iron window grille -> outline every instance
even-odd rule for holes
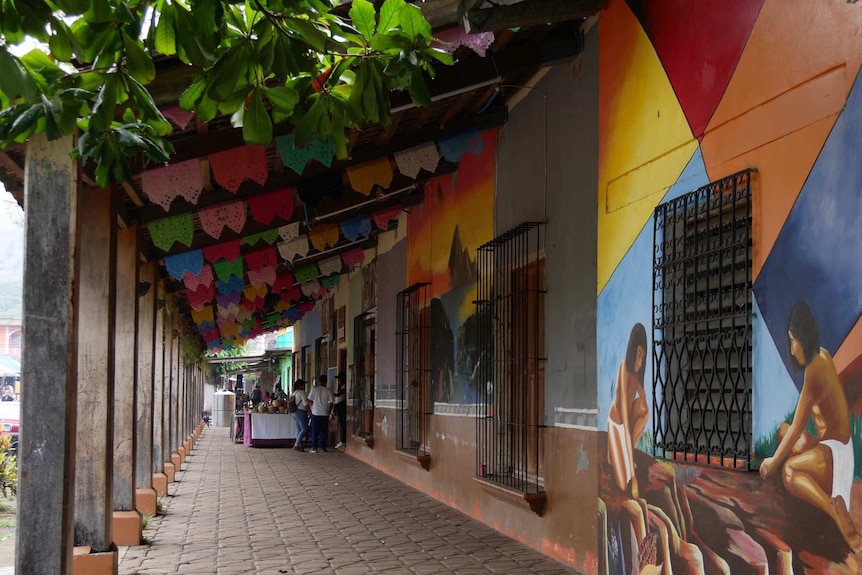
[[[418,283],[400,292],[397,296],[397,380],[397,450],[419,457],[430,456],[430,420],[433,410],[430,394],[431,381],[430,294],[430,283]]]
[[[653,418],[654,456],[735,468],[748,468],[752,462],[751,445],[752,369],[752,171],[746,170],[716,181],[657,207],[654,220],[653,327],[654,335]]]
[[[545,224],[538,222],[526,222],[479,247],[477,251],[478,278],[476,307],[478,360],[475,368],[477,375],[477,475],[484,480],[524,494],[544,493],[544,351],[544,262]]]
[[[375,389],[375,318],[373,312],[365,312],[356,316],[354,320],[354,346],[355,380],[353,391],[353,410],[352,414],[353,432],[355,436],[364,437],[373,436]]]
[[[301,377],[306,381],[310,381],[309,367],[309,351],[310,345],[306,345],[301,347]]]

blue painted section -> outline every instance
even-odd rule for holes
[[[786,347],[786,335],[789,313],[796,300],[806,300],[811,307],[819,329],[822,347],[834,354],[862,314],[862,191],[862,167],[858,158],[862,145],[862,89],[858,77],[846,104],[822,150],[756,281],[754,288],[768,329],[785,363],[789,358]],[[793,376],[798,390],[802,384],[802,371]]]
[[[629,336],[633,325],[640,322],[646,329],[648,338],[652,337],[652,276],[654,232],[651,216],[599,296],[597,309],[598,395],[598,430],[606,430],[608,411],[613,398],[614,385],[619,366],[624,359]],[[710,183],[699,147],[676,182],[668,191],[661,204]],[[652,406],[652,390],[653,362],[651,354],[645,372],[645,383],[648,405]],[[646,430],[652,430],[650,422]]]
[[[784,361],[767,328],[755,297],[753,303],[753,348],[752,359],[754,368],[752,429],[753,445],[777,429],[778,425],[784,420],[788,414],[794,411],[799,395],[792,378],[785,366]]]

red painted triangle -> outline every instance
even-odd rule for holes
[[[650,39],[671,83],[695,137],[700,139],[726,88],[738,62],[764,0],[657,0],[626,0]]]

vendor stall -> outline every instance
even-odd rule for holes
[[[251,446],[292,446],[295,439],[295,423],[292,415],[285,413],[244,413],[243,444]]]

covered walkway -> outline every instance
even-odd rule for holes
[[[150,544],[119,549],[119,572],[124,575],[179,573],[232,575],[245,574],[318,574],[359,575],[368,573],[443,574],[571,574],[576,572],[341,452],[301,453],[288,449],[254,449],[232,443],[226,429],[206,428],[171,485],[161,515],[153,519],[144,533]]]

